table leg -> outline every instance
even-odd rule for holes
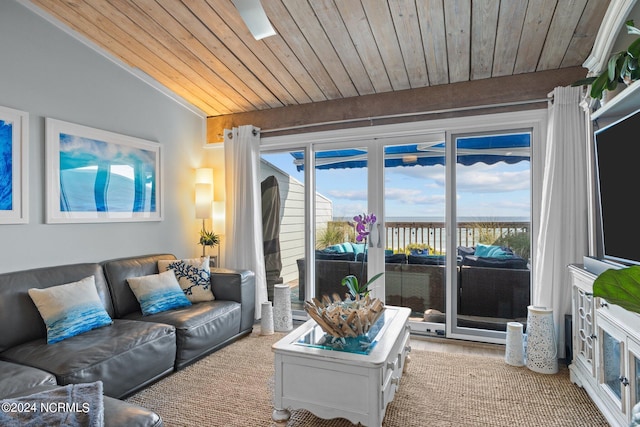
[[[279,409],[275,408],[273,411],[272,415],[272,419],[276,422],[285,422],[289,420],[290,416],[291,415],[289,410],[285,409]]]

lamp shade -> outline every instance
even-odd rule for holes
[[[208,219],[212,217],[212,205],[214,197],[213,186],[213,169],[209,168],[201,168],[196,169],[195,192],[196,218],[201,219]]]
[[[201,219],[206,219],[211,218],[212,214],[212,186],[209,184],[196,184],[195,200],[196,210],[196,218]]]
[[[196,172],[195,183],[198,184],[204,183],[205,184],[209,184],[213,185],[213,169],[209,168],[199,168],[194,172]]]
[[[222,201],[213,201],[213,229],[219,234],[225,234],[225,203]]]

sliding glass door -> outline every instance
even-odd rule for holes
[[[533,142],[541,140],[545,114],[527,112],[379,127],[263,139],[263,162],[282,174],[281,244],[284,282],[291,284],[294,310],[304,318],[303,302],[314,297],[337,294],[343,297],[347,289],[340,284],[343,277],[351,273],[363,281],[379,272],[385,273],[373,286],[372,293],[387,304],[410,307],[412,331],[420,333],[490,342],[504,342],[506,322],[525,321],[530,292],[532,221],[531,157]],[[373,212],[378,220],[366,247],[355,239],[353,216]],[[283,236],[286,227],[296,230],[289,236]]]
[[[452,315],[451,330],[454,334],[499,339],[503,338],[507,323],[513,321],[526,323],[527,307],[530,302],[531,270],[530,245],[531,235],[531,129],[517,129],[455,134],[451,136],[451,149],[455,163],[449,175],[453,192],[451,199],[451,215],[454,219],[455,242],[451,242],[449,249],[456,257],[455,270],[449,283],[451,291],[449,305]]]
[[[420,332],[445,335],[447,237],[445,223],[446,203],[445,169],[446,165],[444,132],[422,135],[402,144],[384,144],[384,174],[385,282],[385,296],[387,304],[410,307],[413,329]]]
[[[287,284],[290,288],[292,307],[294,311],[301,312],[303,307],[305,284],[305,253],[308,240],[306,221],[306,180],[304,170],[300,165],[304,159],[304,151],[300,151],[301,161],[297,163],[289,150],[262,152],[260,169],[262,188],[262,203],[264,246],[268,294],[271,301],[273,296],[273,287],[277,284]]]
[[[367,262],[370,251],[368,247],[369,241],[357,241],[353,218],[358,215],[366,215],[368,211],[368,151],[366,147],[360,146],[343,148],[339,145],[332,149],[314,149],[315,208],[314,213],[316,227],[313,258],[315,258],[315,280],[314,295],[320,297],[324,296],[344,298],[348,290],[342,283],[343,278],[350,275],[356,276],[359,282],[367,282]]]

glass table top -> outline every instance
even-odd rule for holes
[[[386,308],[382,313],[377,321],[371,327],[367,333],[356,337],[352,337],[336,338],[324,332],[321,327],[317,324],[306,333],[301,336],[293,343],[296,345],[327,350],[344,352],[367,355],[372,351],[383,335],[386,329],[397,313],[397,310]]]

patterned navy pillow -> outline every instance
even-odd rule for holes
[[[187,298],[193,303],[197,302],[214,300],[214,295],[211,288],[210,275],[209,256],[201,258],[174,260],[158,260],[158,268],[161,273],[168,270],[173,270],[177,279]]]

